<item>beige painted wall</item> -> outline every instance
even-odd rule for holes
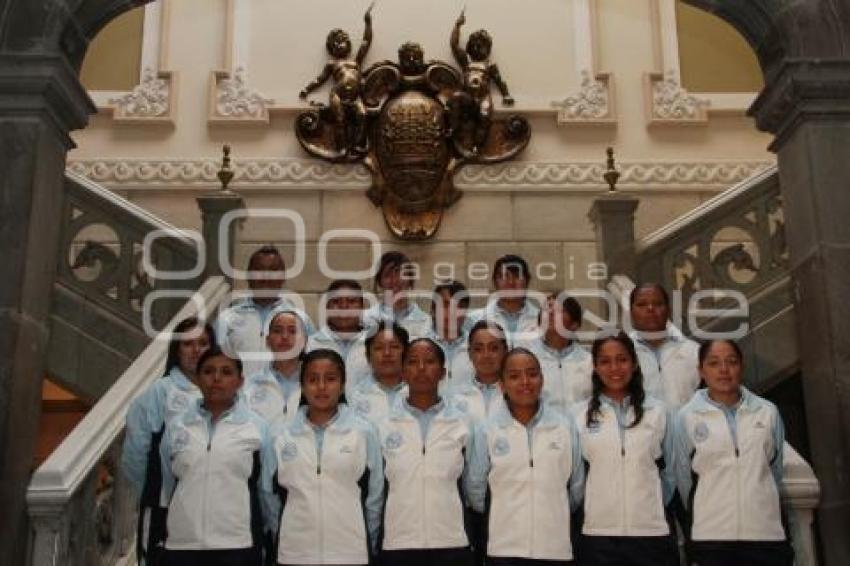
[[[477,182],[465,186],[465,197],[447,213],[435,240],[425,245],[393,242],[378,211],[365,198],[366,182],[322,183],[307,175],[304,182],[236,182],[249,206],[288,207],[302,214],[307,225],[308,264],[304,273],[292,279],[290,287],[312,295],[328,284],[316,266],[315,247],[321,233],[334,228],[372,229],[388,247],[403,248],[424,265],[423,287],[432,285],[433,265],[440,260],[456,263],[458,277],[481,288],[488,284],[469,280],[466,266],[511,251],[527,255],[533,262],[554,263],[554,279],[536,282],[539,288],[596,285],[588,277],[588,265],[596,261],[593,227],[586,217],[594,195],[603,190],[602,178],[580,181],[570,174],[547,181],[542,163],[562,172],[570,167],[603,162],[605,146],[613,145],[624,165],[638,163],[648,171],[656,164],[667,173],[638,175],[625,188],[642,198],[636,221],[641,236],[683,214],[731,183],[723,173],[741,162],[773,161],[766,148],[769,141],[742,112],[711,114],[706,125],[648,127],[644,86],[645,73],[661,70],[653,37],[654,13],[651,0],[592,0],[597,12],[596,71],[613,75],[616,122],[606,126],[558,126],[548,104],[576,90],[571,0],[543,0],[533,5],[505,0],[467,0],[467,33],[482,26],[490,28],[496,40],[494,55],[516,95],[519,110],[528,110],[534,131],[531,147],[511,166],[522,179],[512,185],[510,177],[491,187]],[[103,161],[109,168],[128,160],[148,160],[154,168],[166,161],[218,160],[222,143],[231,143],[236,164],[260,160],[302,160],[305,169],[318,162],[307,157],[292,134],[297,107],[294,95],[324,64],[324,41],[328,28],[342,26],[359,38],[365,2],[334,0],[287,2],[255,1],[246,61],[248,85],[271,97],[289,97],[293,109],[275,111],[268,125],[215,125],[208,123],[211,71],[223,68],[226,60],[226,2],[222,0],[183,0],[170,2],[171,25],[164,30],[167,70],[177,74],[173,125],[116,124],[107,110],[92,118],[89,128],[74,135],[79,147],[70,153],[70,160],[87,164]],[[413,38],[425,44],[427,57],[450,59],[447,37],[462,2],[443,0],[427,3],[427,10],[413,10],[423,3],[402,0],[377,4],[375,11],[375,40],[368,62],[394,57],[398,42]],[[179,227],[198,228],[201,221],[193,198],[216,186],[214,181],[149,181],[112,175],[105,184]],[[285,225],[251,220],[246,225],[238,251],[240,262],[261,243],[278,242],[291,255],[291,234]],[[340,265],[362,268],[368,265],[368,247],[362,242],[333,244],[331,255]],[[274,12],[285,4],[290,12]]]

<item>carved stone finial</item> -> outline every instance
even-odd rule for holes
[[[223,147],[223,156],[221,169],[218,171],[217,176],[222,186],[222,192],[230,192],[229,185],[234,176],[234,173],[231,169],[231,159],[230,157],[231,149],[230,145],[226,144]]]
[[[607,159],[606,171],[603,176],[604,179],[609,186],[609,192],[612,193],[616,192],[616,185],[621,173],[616,169],[614,153],[613,147],[609,147],[606,149]]]

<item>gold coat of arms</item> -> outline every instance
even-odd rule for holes
[[[303,148],[312,155],[333,162],[363,163],[371,172],[373,181],[368,193],[370,200],[382,209],[388,227],[395,236],[405,240],[424,240],[433,236],[439,227],[444,209],[455,203],[462,196],[453,183],[454,174],[464,165],[470,163],[493,163],[511,159],[526,147],[530,139],[530,126],[525,118],[515,115],[494,119],[490,91],[493,85],[499,87],[504,105],[512,105],[513,101],[496,65],[489,60],[492,40],[484,29],[470,35],[465,51],[459,44],[460,30],[466,18],[461,13],[450,36],[450,45],[461,70],[441,61],[425,61],[422,48],[415,42],[404,43],[398,50],[398,62],[384,61],[360,71],[372,38],[371,7],[365,14],[365,31],[356,55],[351,58],[352,44],[346,32],[336,29],[329,33],[326,44],[329,60],[319,75],[301,93],[302,98],[329,79],[334,80],[328,104],[312,103],[314,108],[299,115],[296,121],[296,135]]]

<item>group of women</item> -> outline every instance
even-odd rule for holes
[[[362,302],[346,301],[312,337],[302,312],[282,306],[268,314],[263,334],[272,357],[264,371],[245,377],[239,357],[218,346],[212,328],[193,318],[180,324],[170,349],[167,374],[137,399],[129,410],[123,467],[141,495],[139,563],[175,565],[217,564],[552,565],[679,565],[678,529],[686,534],[688,559],[702,566],[791,565],[793,558],[783,525],[780,502],[783,432],[777,409],[742,386],[742,352],[733,341],[717,340],[698,345],[669,329],[667,294],[658,285],[640,285],[631,295],[634,336],[618,331],[599,334],[588,354],[578,343],[543,334],[526,343],[512,337],[534,316],[557,318],[574,331],[581,322],[580,306],[559,296],[534,313],[528,303],[490,304],[479,314],[465,312],[468,303],[455,301],[450,315],[435,317],[429,328],[404,327],[404,314],[420,319],[425,312],[411,303],[394,312],[392,303],[361,314]],[[402,264],[395,255],[379,267],[378,282],[389,288]],[[694,373],[705,385],[676,405],[664,396],[692,382]],[[530,276],[512,255],[506,273],[527,287]],[[452,299],[463,287],[455,281],[439,286],[434,297]],[[693,367],[671,375],[669,359],[682,366],[690,353]],[[333,289],[359,290],[355,282],[334,282]]]

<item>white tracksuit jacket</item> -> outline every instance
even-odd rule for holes
[[[742,399],[735,412],[734,426],[729,422],[723,410],[709,399],[706,389],[698,391],[690,402],[679,411],[676,420],[676,471],[679,490],[693,517],[692,536],[695,541],[778,541],[786,538],[781,522],[780,493],[784,434],[782,422],[775,405],[741,387]],[[692,484],[692,473],[697,477],[696,485]]]
[[[565,411],[574,404],[589,398],[592,392],[592,360],[589,352],[576,342],[572,342],[563,352],[555,351],[544,343],[541,337],[524,346],[534,353],[540,363],[544,378],[543,390],[546,401],[560,410]]]
[[[244,398],[249,408],[265,419],[271,428],[280,425],[292,420],[297,412],[301,397],[300,376],[291,376],[287,378],[283,378],[268,364],[266,368],[262,373],[253,375],[245,382],[240,393]],[[284,389],[277,379],[288,379],[293,381],[289,395],[285,397]]]
[[[382,512],[384,479],[377,429],[344,405],[340,405],[338,415],[324,429],[318,443],[318,433],[306,419],[306,406],[299,410],[294,420],[275,432],[272,444],[274,455],[273,467],[263,471],[264,494],[275,485],[282,489],[283,497],[274,496],[267,505],[273,518],[270,528],[279,536],[277,562],[285,564],[366,564],[369,560],[367,544],[376,545]],[[285,504],[280,514],[281,498]]]
[[[473,457],[467,482],[469,499],[474,509],[483,511],[488,484],[491,497],[487,555],[495,557],[511,557],[546,560],[571,560],[573,556],[570,533],[570,512],[580,504],[583,490],[584,474],[577,430],[570,415],[562,413],[543,403],[538,413],[527,427],[515,420],[505,405],[487,421],[476,426]]]
[[[504,398],[499,381],[492,385],[485,385],[479,382],[474,377],[466,383],[450,388],[448,394],[448,401],[460,411],[468,415],[474,420],[485,420],[500,408],[505,406]],[[489,396],[485,398],[484,389],[489,388]]]
[[[377,425],[388,416],[391,407],[396,400],[407,396],[408,388],[406,383],[401,383],[391,391],[386,390],[378,384],[371,374],[358,384],[347,398],[348,405],[373,424]]]
[[[579,429],[583,459],[588,465],[584,504],[585,517],[582,534],[596,536],[627,537],[650,537],[667,535],[670,531],[666,520],[664,507],[672,497],[675,481],[672,459],[673,443],[672,426],[668,427],[668,412],[660,401],[647,397],[644,402],[644,414],[638,426],[628,429],[634,420],[634,409],[629,405],[618,409],[613,402],[603,396],[600,400],[600,414],[591,426],[587,425],[587,411],[590,400],[576,404],[572,409],[574,419]],[[663,471],[658,468],[663,457]]]
[[[444,403],[440,411],[431,422],[424,443],[419,422],[406,408],[402,398],[391,406],[390,415],[378,426],[385,465],[385,472],[389,487],[384,518],[383,550],[458,548],[468,546],[469,542],[464,530],[463,505],[458,488],[458,481],[464,472],[471,451],[472,425],[468,417],[448,403]]]
[[[678,328],[668,322],[667,329],[668,339],[656,350],[641,340],[638,333],[634,332],[628,334],[634,342],[639,362],[644,378],[644,386],[646,394],[664,402],[669,409],[677,410],[690,400],[700,383],[698,368],[698,344],[684,336]]]
[[[255,544],[258,533],[252,533],[252,518],[262,524],[259,488],[261,468],[268,454],[269,440],[267,426],[264,420],[246,407],[243,399],[237,397],[234,407],[213,424],[209,413],[201,407],[201,400],[167,425],[161,448],[163,476],[163,505],[168,507],[166,548],[174,550],[215,550],[249,548]]]

